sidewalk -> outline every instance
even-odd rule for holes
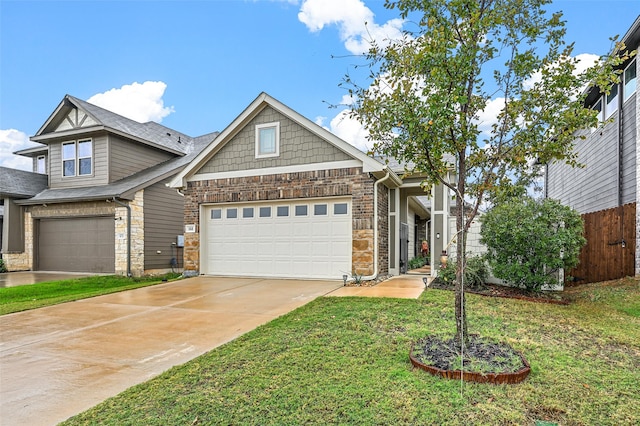
[[[425,288],[423,277],[426,277],[430,282],[433,278],[426,275],[410,274],[412,275],[405,275],[395,276],[372,287],[342,287],[326,295],[328,297],[345,297],[349,296],[366,297],[379,297],[416,299],[421,295]]]

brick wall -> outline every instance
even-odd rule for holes
[[[195,225],[196,233],[185,233],[184,264],[185,274],[196,274],[199,270],[199,239],[200,235],[199,222],[200,205],[210,203],[227,203],[299,199],[303,198],[352,196],[352,267],[356,273],[366,275],[373,274],[373,257],[374,253],[373,230],[374,221],[373,190],[374,180],[359,168],[338,169],[291,173],[189,182],[185,194],[185,225]],[[386,272],[388,261],[388,244],[387,201],[386,188],[382,187],[379,194],[379,219],[378,224],[381,244],[379,252],[379,270]]]

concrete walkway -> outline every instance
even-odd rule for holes
[[[372,287],[342,287],[327,295],[335,297],[355,296],[360,297],[378,297],[401,298],[407,298],[416,299],[421,295],[425,288],[423,280],[424,275],[402,275],[395,276]],[[427,277],[430,283],[431,277]]]
[[[194,277],[189,279],[2,316],[0,331],[0,422],[3,426],[24,425],[53,425],[133,386],[158,375],[169,368],[186,362],[343,285],[337,281],[307,281],[237,278]]]

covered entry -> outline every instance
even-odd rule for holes
[[[201,214],[201,273],[216,275],[295,278],[341,279],[343,274],[351,274],[352,239],[351,198],[319,198],[288,201],[215,205],[203,206]]]
[[[115,229],[113,216],[99,216],[95,217],[55,218],[43,218],[36,221],[37,243],[35,258],[35,269],[46,271],[60,271],[110,273],[115,272]]]

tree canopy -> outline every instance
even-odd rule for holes
[[[383,45],[374,43],[366,57],[372,84],[365,88],[347,76],[344,82],[354,100],[351,114],[366,127],[374,144],[373,151],[392,157],[405,164],[408,170],[426,175],[424,185],[440,183],[450,188],[457,200],[457,264],[456,303],[457,341],[467,335],[461,270],[464,266],[465,235],[481,204],[489,198],[530,182],[536,173],[531,162],[563,161],[576,166],[576,157],[572,150],[577,130],[596,126],[596,111],[584,107],[586,85],[598,85],[605,91],[619,78],[615,68],[623,59],[622,46],[616,46],[616,54],[604,57],[593,67],[582,73],[576,73],[577,60],[572,56],[573,45],[564,42],[565,30],[561,13],[548,13],[544,8],[552,0],[386,0],[385,7],[397,10],[409,29],[402,39],[389,41]]]

